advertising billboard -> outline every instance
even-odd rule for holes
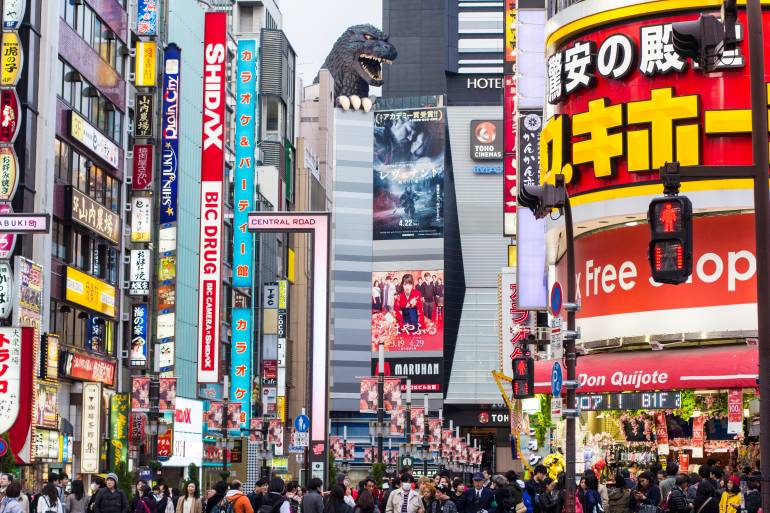
[[[0,351],[11,356],[0,368],[0,401],[7,406],[0,413],[0,434],[8,431],[15,422],[19,413],[21,393],[21,368],[22,336],[21,328],[0,328]]]
[[[174,418],[173,430],[174,432],[172,458],[162,463],[164,466],[185,467],[192,463],[202,466],[203,448],[203,432],[204,416],[203,401],[177,397]]]
[[[116,289],[108,283],[90,276],[72,267],[66,266],[66,291],[65,298],[67,300],[95,311],[111,317],[115,316]]]
[[[252,335],[253,331],[251,309],[247,308],[232,308],[232,336],[230,390],[230,400],[242,403],[240,428],[248,429],[251,411],[252,383]]]
[[[200,245],[198,301],[198,366],[197,379],[199,383],[218,383],[220,379],[219,372],[220,332],[221,320],[220,309],[221,271],[223,248],[223,238],[222,233],[225,119],[226,75],[227,14],[223,12],[207,12],[205,16],[204,35],[204,76],[201,178]]]
[[[80,465],[82,473],[96,473],[99,471],[101,440],[101,421],[102,409],[101,405],[102,401],[102,387],[101,383],[88,382],[83,384],[82,393],[82,419],[81,446]]]
[[[442,108],[428,108],[376,112],[374,116],[373,196],[373,240],[429,238],[443,237],[444,227],[444,184],[446,111]]]
[[[163,0],[138,0],[137,5],[137,35],[150,36],[157,34],[158,24],[158,17],[159,3]]]
[[[372,276],[372,352],[377,352],[379,343],[384,342],[386,353],[426,351],[443,351],[444,305],[444,272],[436,270],[413,270],[407,271],[375,272]]]
[[[738,42],[734,50],[726,50],[715,64],[715,72],[704,78],[702,71],[673,51],[671,24],[692,19],[692,13],[664,13],[652,9],[646,16],[618,14],[620,22],[595,27],[578,35],[561,33],[557,42],[552,35],[547,45],[546,92],[550,115],[543,127],[540,146],[542,180],[553,183],[556,174],[564,174],[570,195],[585,204],[610,197],[614,199],[640,195],[638,186],[660,184],[659,170],[665,163],[677,161],[682,165],[752,165],[749,81],[745,10],[739,13],[736,31]],[[698,190],[723,189],[725,181],[716,183],[700,182]],[[764,24],[770,23],[770,12],[762,15]],[[764,46],[770,38],[764,33]],[[722,91],[738,91],[728,95]]]
[[[156,84],[156,77],[157,43],[154,41],[138,41],[136,45],[135,72],[135,83],[136,87],[154,87]]]
[[[175,44],[170,44],[164,51],[162,118],[162,138],[160,162],[160,213],[159,222],[163,224],[175,222],[177,218],[178,163],[179,157],[180,75],[181,50]]]
[[[129,362],[132,367],[146,367],[148,359],[148,348],[149,338],[148,334],[149,322],[149,310],[147,302],[139,304],[135,304],[131,306],[131,345],[130,349]]]
[[[252,273],[253,247],[254,235],[247,230],[248,214],[253,208],[255,175],[254,170],[254,156],[256,139],[255,132],[255,120],[258,116],[257,107],[257,67],[258,58],[256,41],[252,39],[238,40],[237,81],[236,92],[235,165],[233,191],[233,226],[233,243],[234,247],[232,267],[233,271],[232,282],[233,287],[252,287]]]

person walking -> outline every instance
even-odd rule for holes
[[[601,496],[598,491],[598,480],[593,472],[586,473],[580,483],[581,492],[579,495],[582,508],[584,513],[604,513]]]
[[[117,475],[113,473],[109,473],[105,480],[105,487],[99,490],[94,501],[93,513],[128,513],[128,500],[124,492],[117,488],[118,479]]]
[[[278,477],[274,477],[269,481],[268,492],[264,499],[259,513],[291,513],[289,502],[284,495],[286,489],[284,481]]]
[[[537,464],[533,470],[533,477],[525,483],[525,488],[531,499],[532,500],[534,513],[541,513],[539,505],[539,495],[543,493],[545,490],[544,480],[548,472],[547,468],[541,464]]]
[[[57,488],[54,484],[50,482],[44,486],[37,504],[37,513],[63,513],[64,509],[62,502],[59,498],[59,494]]]
[[[363,487],[359,492],[356,501],[356,506],[353,513],[375,513],[375,503],[374,498],[370,491]]]
[[[313,478],[309,481],[307,493],[304,494],[301,505],[302,513],[324,513],[324,507],[322,493],[322,489],[323,483],[321,479],[317,478]]]
[[[666,502],[668,513],[690,513],[692,510],[692,506],[689,502],[686,494],[689,483],[689,476],[682,474],[676,476],[674,486],[669,493],[668,498]]]
[[[21,485],[17,482],[10,482],[5,486],[4,494],[0,502],[0,513],[22,513],[22,505],[19,499],[21,492]]]
[[[665,479],[661,480],[659,485],[663,504],[666,504],[669,498],[669,495],[676,485],[675,484],[679,469],[678,464],[672,462],[668,463],[665,471],[666,475]]]
[[[137,492],[138,499],[133,513],[163,513],[159,508],[158,502],[155,494],[151,492],[149,485],[143,484],[138,487]]]
[[[198,490],[195,482],[189,482],[185,488],[185,496],[178,499],[175,511],[177,513],[202,513],[203,505],[200,499]]]
[[[473,488],[466,493],[466,513],[480,513],[486,511],[490,511],[494,495],[490,489],[483,486],[484,481],[484,477],[482,473],[477,473],[473,475]]]
[[[549,477],[545,477],[544,481],[546,488],[540,497],[540,507],[542,513],[561,513],[559,507],[559,495],[556,489],[558,482]]]
[[[631,513],[630,509],[631,495],[630,491],[627,486],[627,482],[622,473],[618,472],[615,476],[613,485],[608,487],[608,494],[609,504],[608,513]]]
[[[420,490],[422,505],[422,511],[425,513],[439,513],[439,505],[435,498],[436,492],[435,485],[431,482],[423,484]]]
[[[95,506],[95,500],[99,491],[104,488],[106,488],[106,483],[104,479],[98,476],[96,476],[92,481],[90,485],[90,495],[88,504],[87,509],[88,513],[93,513]]]
[[[336,484],[331,487],[329,495],[326,500],[324,510],[325,513],[353,513],[353,509],[347,503],[345,499],[346,495],[346,487],[342,484]]]
[[[386,507],[386,513],[418,513],[422,507],[422,503],[419,492],[412,488],[412,476],[404,473],[401,477],[401,485],[399,489],[393,491],[389,496]],[[342,513],[340,512],[332,512],[335,513]]]
[[[291,481],[286,484],[286,491],[285,495],[290,508],[290,513],[300,513],[301,509],[302,491],[297,481]]]
[[[693,505],[693,513],[719,513],[719,503],[715,497],[715,488],[709,479],[703,479],[699,485]]]
[[[740,489],[740,478],[737,476],[730,476],[727,481],[726,489],[721,496],[719,507],[719,513],[740,513],[742,508],[743,498]]]
[[[656,485],[654,474],[650,471],[646,471],[639,474],[636,488],[633,492],[631,498],[631,507],[633,511],[641,513],[657,513],[661,500],[660,488]],[[584,513],[592,513],[592,512],[584,510]]]
[[[78,480],[76,479],[70,483],[70,492],[66,497],[64,502],[65,513],[86,513],[89,502],[89,498],[86,494],[82,480]]]
[[[254,513],[250,500],[246,496],[241,490],[242,484],[239,480],[233,480],[228,488],[230,488],[225,496],[226,503],[232,509],[232,513]]]

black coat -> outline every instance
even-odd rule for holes
[[[508,485],[506,486],[498,487],[494,492],[494,496],[497,507],[497,513],[511,513],[515,511],[515,505],[522,501],[522,494],[520,488]]]
[[[459,513],[466,513],[467,500],[465,494],[459,495],[452,493],[449,498],[454,502]]]
[[[465,513],[478,513],[483,510],[487,511],[491,511],[491,506],[494,496],[493,492],[487,488],[481,488],[479,497],[475,488],[472,488],[465,493],[466,501]]]
[[[128,501],[123,491],[118,489],[111,491],[105,487],[98,491],[94,503],[94,513],[128,513]]]

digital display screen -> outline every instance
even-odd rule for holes
[[[650,409],[677,409],[681,407],[681,394],[677,391],[661,391],[657,392],[616,393],[612,394],[589,394],[577,396],[577,406],[579,410],[586,411],[619,410]]]

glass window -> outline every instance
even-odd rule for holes
[[[114,110],[113,127],[113,131],[114,135],[113,139],[120,145],[122,142],[122,137],[123,133],[122,129],[123,119],[123,113],[117,110]]]
[[[64,64],[61,60],[57,59],[57,70],[55,76],[57,81],[59,81],[57,94],[61,97],[63,95],[63,91],[65,86],[64,75]]]
[[[89,46],[93,45],[92,39],[93,35],[93,24],[94,20],[93,11],[89,8],[84,9],[84,17],[82,36]]]
[[[63,85],[63,99],[68,103],[73,104],[73,90],[74,82],[68,82],[67,78],[70,73],[73,69],[68,65],[63,63],[63,79],[62,77]]]
[[[112,190],[111,203],[110,207],[112,211],[117,213],[119,212],[120,198],[120,182],[117,180],[112,180]]]
[[[115,284],[117,282],[118,272],[118,254],[116,250],[110,248],[108,252],[107,269],[107,280],[111,283]]]
[[[73,24],[73,27],[76,32],[82,36],[83,32],[84,12],[90,10],[87,5],[83,4],[75,5],[75,20]]]
[[[92,47],[98,51],[102,42],[102,22],[98,17],[94,16],[93,19],[93,38],[91,44]]]
[[[74,25],[75,7],[73,3],[69,0],[63,0],[65,5],[64,6],[64,17],[66,22],[72,26]]]
[[[104,203],[104,171],[98,167],[94,166],[92,169],[92,174],[93,178],[92,183],[95,185],[91,191],[91,197],[96,201],[100,203]]]
[[[63,224],[56,219],[54,219],[52,223],[52,255],[66,261],[65,229]]]
[[[266,130],[271,131],[277,131],[279,127],[279,105],[277,100],[268,97],[267,101],[266,124]]]
[[[110,40],[112,37],[111,31],[106,26],[106,24],[102,24],[103,32],[101,35],[101,42],[100,46],[98,50],[100,55],[105,62],[110,63]]]
[[[83,81],[76,81],[72,83],[72,95],[70,99],[70,103],[74,108],[87,116],[87,109],[84,110],[83,99],[82,95],[83,89]]]

